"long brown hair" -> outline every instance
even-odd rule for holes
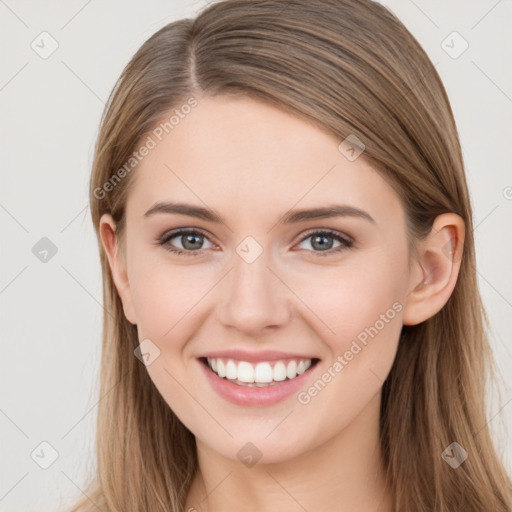
[[[502,512],[511,510],[511,481],[497,455],[488,429],[484,405],[486,378],[492,368],[485,313],[477,287],[472,213],[459,141],[450,103],[437,71],[417,41],[388,9],[370,0],[225,0],[211,5],[194,19],[185,19],[168,24],[147,40],[128,63],[112,92],[104,112],[96,146],[90,186],[91,217],[97,234],[103,275],[104,313],[101,380],[97,433],[97,472],[91,479],[84,498],[72,510],[182,512],[197,465],[194,436],[172,412],[151,381],[145,368],[133,354],[139,343],[137,328],[126,320],[98,232],[100,217],[109,212],[117,223],[117,238],[122,249],[126,199],[138,170],[125,166],[142,140],[180,105],[191,105],[203,95],[240,94],[263,100],[315,123],[342,139],[353,133],[365,143],[364,154],[393,186],[406,208],[410,239],[425,237],[437,215],[456,211],[465,221],[466,231],[462,264],[454,292],[443,309],[420,325],[403,327],[396,359],[383,388],[380,425],[383,453],[398,511],[417,512],[477,511]],[[441,453],[455,441],[469,454],[456,470],[444,461]]]

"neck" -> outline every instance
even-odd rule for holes
[[[379,439],[379,422],[380,392],[352,423],[325,443],[290,460],[271,464],[257,464],[249,468],[235,460],[223,457],[197,439],[198,469],[190,489],[185,510],[192,512],[226,512],[241,510],[248,512],[266,510],[279,510],[283,512],[302,510],[320,510],[327,512],[353,511],[370,512],[389,512],[393,511],[391,491],[386,484]]]

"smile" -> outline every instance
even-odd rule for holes
[[[286,361],[281,360],[277,361],[260,362],[256,364],[245,361],[228,360],[220,358],[207,358],[206,360],[210,369],[220,377],[229,380],[238,385],[263,387],[264,386],[274,385],[286,380],[291,380],[304,373],[313,363],[312,359],[299,360],[293,359]]]
[[[206,357],[199,357],[197,361],[206,380],[214,391],[224,399],[239,406],[254,407],[265,407],[270,406],[298,393],[301,388],[312,379],[312,372],[320,367],[318,358],[282,359],[274,361],[260,361],[251,363],[246,361],[233,359]]]

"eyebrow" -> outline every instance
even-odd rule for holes
[[[375,221],[371,215],[365,211],[348,205],[331,205],[324,207],[320,207],[308,209],[290,210],[283,215],[277,224],[291,224],[301,222],[307,220],[321,219],[337,217],[351,217],[360,218],[375,223]],[[172,214],[179,214],[197,218],[214,223],[225,224],[224,219],[219,215],[210,209],[185,203],[169,202],[156,202],[144,215],[145,219],[157,213]]]

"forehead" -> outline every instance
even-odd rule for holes
[[[213,208],[235,216],[258,215],[275,210],[276,215],[297,205],[302,208],[317,206],[327,203],[363,206],[378,216],[379,211],[397,209],[399,200],[394,191],[377,172],[361,157],[351,162],[337,149],[342,140],[311,122],[265,103],[246,97],[215,96],[198,98],[198,104],[171,129],[142,160],[134,171],[137,175],[128,199],[127,211],[141,215],[157,201],[189,202]]]

